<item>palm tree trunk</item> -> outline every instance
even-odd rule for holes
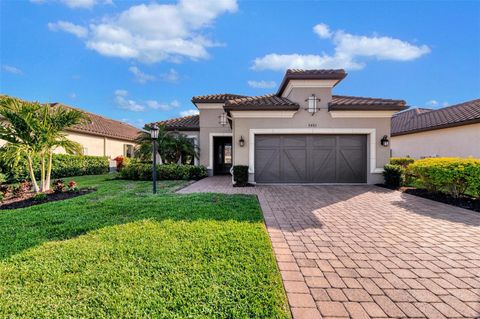
[[[50,151],[48,157],[47,171],[46,182],[46,190],[48,190],[50,189],[51,181],[52,163],[53,152],[51,151]]]
[[[41,191],[44,192],[45,190],[45,153],[42,152],[41,157]]]
[[[35,175],[33,168],[33,162],[31,156],[28,155],[27,158],[28,164],[28,168],[31,181],[33,185],[34,192],[37,193],[38,193],[39,189],[39,187],[36,180]]]

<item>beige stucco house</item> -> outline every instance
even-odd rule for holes
[[[414,158],[437,157],[473,157],[480,158],[480,98],[459,104],[435,110],[422,108],[417,108],[395,114],[392,118],[392,155],[396,157],[410,157]]]
[[[125,123],[107,118],[99,115],[83,111],[88,116],[89,120],[84,124],[75,126],[66,132],[69,139],[79,143],[83,146],[84,155],[101,156],[105,156],[112,159],[120,155],[128,157],[132,157],[134,152],[135,143],[134,141],[140,131],[139,129]],[[58,103],[52,103],[50,107],[71,107]],[[64,149],[58,148],[54,153],[65,153]],[[6,141],[0,140],[0,146],[4,145]]]
[[[210,175],[228,174],[232,165],[249,165],[250,182],[257,183],[377,183],[382,181],[383,166],[389,161],[390,148],[385,141],[390,135],[390,121],[393,114],[407,108],[403,100],[397,100],[333,95],[333,88],[347,76],[344,70],[288,70],[277,92],[273,94],[262,96],[245,96],[233,94],[217,94],[193,97],[192,101],[199,111],[199,115],[180,118],[159,122],[169,130],[180,131],[189,136],[200,146],[200,164],[206,166]]]

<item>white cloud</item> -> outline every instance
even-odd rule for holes
[[[263,57],[254,59],[253,70],[272,70],[283,71],[286,69],[331,69],[343,68],[353,70],[362,69],[365,64],[352,61],[348,56],[341,57],[331,56],[325,54],[321,55],[283,54],[277,54],[269,54]]]
[[[196,109],[191,109],[183,111],[180,112],[180,116],[184,117],[187,116],[198,115],[199,113],[200,112]]]
[[[62,31],[73,34],[74,35],[80,38],[84,38],[87,37],[88,33],[88,29],[79,25],[76,25],[70,22],[63,21],[59,21],[55,23],[48,23],[48,28],[52,31]]]
[[[167,111],[180,107],[180,103],[176,100],[174,100],[168,103],[162,103],[155,100],[149,100],[145,102],[149,108],[156,110]]]
[[[128,70],[134,75],[136,81],[143,84],[144,83],[155,80],[155,76],[147,74],[141,71],[138,67],[134,66],[130,66]]]
[[[128,91],[119,89],[115,91],[115,101],[118,107],[119,107],[126,110],[136,112],[141,112],[145,110],[145,106],[134,100],[129,99],[127,98],[128,94]]]
[[[219,45],[212,40],[201,34],[203,29],[211,27],[217,17],[222,14],[229,12],[235,12],[237,8],[236,0],[180,0],[175,4],[161,4],[155,3],[135,5],[115,16],[107,16],[89,25],[89,35],[85,42],[87,47],[102,55],[115,57],[135,59],[142,62],[152,63],[166,60],[179,63],[184,57],[194,60],[208,58],[207,48]]]
[[[168,82],[177,82],[180,78],[179,74],[178,73],[175,69],[171,68],[169,71],[161,75],[161,79]]]
[[[329,38],[333,35],[332,34],[329,28],[329,26],[323,23],[322,23],[315,25],[313,28],[314,32],[321,38],[325,38],[323,39]]]
[[[313,29],[316,34],[325,39],[330,39],[335,47],[335,51],[332,55],[324,53],[320,54],[282,54],[272,53],[255,59],[253,63],[252,69],[259,70],[284,70],[290,68],[302,68],[306,69],[323,68],[343,68],[351,70],[363,69],[366,65],[365,59],[389,60],[394,61],[408,61],[416,59],[430,52],[430,48],[425,45],[418,46],[411,43],[390,37],[382,36],[360,36],[351,34],[340,30],[332,32],[326,24],[317,24]]]
[[[427,106],[432,107],[436,107],[440,106],[445,107],[449,106],[449,103],[446,101],[445,101],[441,103],[438,101],[433,99],[426,102],[426,104]]]
[[[100,4],[113,4],[112,0],[59,0],[58,2],[62,3],[70,8],[75,9],[79,8],[86,9],[90,9],[94,7],[95,5]],[[51,0],[30,0],[30,2],[38,4],[42,4],[48,2],[54,2]]]
[[[15,74],[15,75],[19,75],[23,74],[23,71],[20,69],[16,67],[9,65],[2,65],[2,70],[8,73]]]
[[[263,81],[265,80],[259,81],[249,80],[247,82],[249,86],[254,88],[269,89],[276,87],[276,85],[277,85],[275,81]]]
[[[73,100],[77,99],[77,94],[73,92],[69,94],[69,98]]]

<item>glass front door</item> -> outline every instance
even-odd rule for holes
[[[225,174],[229,174],[232,166],[233,157],[232,141],[232,137],[214,137],[214,174],[217,175]]]

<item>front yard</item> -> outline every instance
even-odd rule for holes
[[[186,182],[179,181],[159,182],[160,194],[150,195],[151,183],[119,180],[110,180],[111,175],[75,177],[80,187],[93,186],[99,188],[96,192],[64,201],[48,203],[23,209],[0,212],[0,318],[214,318],[290,318],[286,298],[257,200],[253,197],[238,195],[205,194],[177,195],[172,192]]]

